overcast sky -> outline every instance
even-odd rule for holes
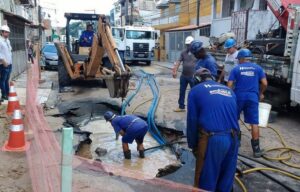
[[[43,11],[47,12],[51,15],[52,25],[65,26],[64,12],[68,12],[89,13],[93,13],[94,9],[96,13],[103,14],[109,14],[113,6],[113,0],[40,0],[41,6],[44,8]],[[54,8],[56,12],[56,14],[54,14]]]

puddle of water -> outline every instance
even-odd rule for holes
[[[88,125],[80,128],[84,131],[89,131],[94,133],[89,137],[93,140],[91,150],[94,159],[99,158],[96,153],[94,152],[97,147],[103,148],[107,150],[107,154],[101,157],[100,158],[103,162],[110,164],[115,164],[130,170],[135,170],[143,173],[150,177],[154,177],[157,173],[159,168],[162,168],[170,164],[177,163],[176,157],[169,149],[161,150],[156,150],[146,151],[144,160],[138,157],[138,153],[136,149],[137,146],[135,142],[129,145],[131,150],[132,155],[131,160],[125,160],[123,154],[121,136],[120,136],[119,140],[115,140],[115,133],[111,125],[104,120],[91,121]],[[159,145],[151,136],[150,134],[146,134],[144,141],[144,145],[145,149]]]

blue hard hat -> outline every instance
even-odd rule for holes
[[[230,38],[226,40],[224,45],[224,49],[228,49],[234,47],[236,45],[236,41],[232,38]]]
[[[203,44],[202,42],[198,40],[194,40],[194,42],[193,40],[190,46],[190,49],[191,53],[195,54],[199,52],[202,48]]]
[[[250,50],[248,49],[243,49],[239,50],[238,54],[236,58],[236,59],[247,58],[252,57],[252,54]]]
[[[113,112],[109,111],[107,111],[106,113],[105,111],[104,117],[106,121],[110,121],[116,116]]]

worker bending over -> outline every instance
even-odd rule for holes
[[[191,36],[188,36],[185,41],[186,46],[185,50],[181,52],[180,57],[175,63],[172,72],[173,78],[177,78],[177,72],[180,65],[181,63],[182,65],[182,72],[180,78],[180,82],[179,97],[178,102],[179,106],[178,108],[173,111],[175,112],[184,112],[185,110],[185,98],[186,90],[189,83],[190,88],[194,87],[193,86],[193,75],[195,71],[195,65],[196,59],[192,53],[190,51],[190,46],[191,42],[195,39]]]
[[[197,60],[196,63],[195,70],[197,70],[201,68],[205,68],[209,70],[215,79],[217,78],[217,65],[215,60],[214,57],[207,53],[205,49],[203,48],[203,44],[201,41],[195,40],[191,43],[190,47],[190,51],[193,53]]]
[[[228,85],[232,89],[234,86],[234,91],[237,97],[238,111],[239,116],[242,111],[244,112],[244,118],[245,122],[251,124],[252,134],[252,138],[251,143],[254,157],[261,157],[262,153],[260,149],[259,140],[259,126],[258,128],[259,120],[259,114],[258,110],[259,106],[259,100],[262,100],[264,97],[264,92],[267,87],[267,82],[265,74],[262,68],[258,65],[249,61],[252,57],[252,53],[247,49],[241,49],[236,57],[239,61],[239,65],[232,70],[229,78]]]
[[[229,192],[232,188],[233,184],[237,161],[240,131],[238,122],[236,98],[234,92],[229,88],[214,81],[209,69],[202,68],[196,72],[194,76],[196,85],[190,91],[188,99],[187,118],[187,136],[188,146],[192,149],[196,159],[195,179],[194,186],[207,191]]]
[[[234,39],[230,38],[225,41],[224,48],[227,52],[227,54],[225,60],[224,67],[219,78],[218,82],[224,82],[225,85],[227,85],[229,77],[231,71],[234,67],[238,66],[239,61],[238,61],[237,57],[238,53],[238,51],[236,47],[236,42]]]
[[[82,32],[81,37],[80,35],[79,46],[82,47],[91,47],[92,45],[94,33],[92,24],[88,24],[86,30]]]
[[[143,141],[146,134],[148,130],[148,126],[146,122],[140,118],[134,115],[129,115],[119,116],[115,115],[112,111],[107,111],[104,115],[105,120],[110,122],[113,127],[116,134],[120,134],[122,137],[122,143],[124,155],[125,159],[131,159],[131,151],[130,151],[128,143],[130,143],[130,144],[135,140],[137,144],[137,149],[139,153],[140,158],[144,158],[144,152]]]

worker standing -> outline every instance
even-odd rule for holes
[[[92,45],[94,33],[92,24],[88,24],[86,30],[82,32],[82,33],[80,37],[79,43],[80,47],[91,47]]]
[[[209,70],[204,68],[202,68],[195,72],[195,85],[190,92],[188,97],[187,126],[187,139],[189,148],[191,148],[196,158],[196,165],[194,186],[207,191],[222,191],[227,192],[231,191],[233,184],[237,161],[239,141],[239,136],[240,132],[237,115],[237,107],[235,95],[231,89],[224,85],[215,82]]]
[[[180,55],[180,58],[175,62],[172,73],[173,73],[173,78],[177,78],[177,72],[180,65],[182,62],[182,73],[180,77],[179,99],[178,101],[179,107],[173,111],[176,112],[184,112],[185,110],[185,97],[186,91],[188,84],[192,89],[193,85],[193,74],[194,74],[196,58],[194,56],[190,51],[190,46],[191,42],[195,39],[191,36],[188,36],[185,41],[186,49],[187,50],[182,51]]]
[[[1,33],[0,40],[0,77],[1,95],[2,93],[1,101],[6,100],[8,100],[9,88],[9,82],[10,76],[12,69],[12,48],[9,39],[10,30],[8,26],[7,25],[3,25],[0,29]]]
[[[232,38],[230,38],[225,41],[224,48],[227,52],[227,54],[225,60],[224,67],[222,71],[218,80],[218,82],[224,82],[225,85],[227,85],[227,84],[231,70],[235,67],[238,66],[238,58],[237,60],[238,51],[236,47],[236,41]]]
[[[195,70],[197,70],[201,68],[205,68],[209,70],[215,79],[217,78],[217,65],[215,60],[214,57],[207,53],[205,49],[203,48],[203,44],[201,41],[195,40],[191,43],[190,49],[191,51],[198,60],[196,63]]]
[[[234,85],[234,91],[237,97],[238,111],[239,115],[243,110],[244,114],[244,118],[245,122],[251,124],[252,134],[252,138],[251,143],[254,157],[261,157],[262,153],[260,149],[259,140],[259,126],[258,128],[259,120],[259,112],[258,114],[259,100],[264,99],[264,93],[267,87],[267,82],[265,74],[262,68],[258,65],[249,61],[252,57],[252,53],[247,49],[241,49],[236,57],[239,61],[239,65],[232,70],[229,78],[228,85],[231,89]]]
[[[120,134],[122,137],[122,145],[125,159],[131,159],[131,151],[130,151],[128,143],[130,143],[130,144],[135,140],[137,144],[137,149],[139,153],[140,158],[144,158],[144,152],[143,141],[146,134],[148,130],[148,126],[146,122],[140,118],[134,115],[130,115],[118,116],[113,113],[114,112],[108,111],[104,114],[104,116],[105,120],[110,122],[113,127],[116,134]]]

